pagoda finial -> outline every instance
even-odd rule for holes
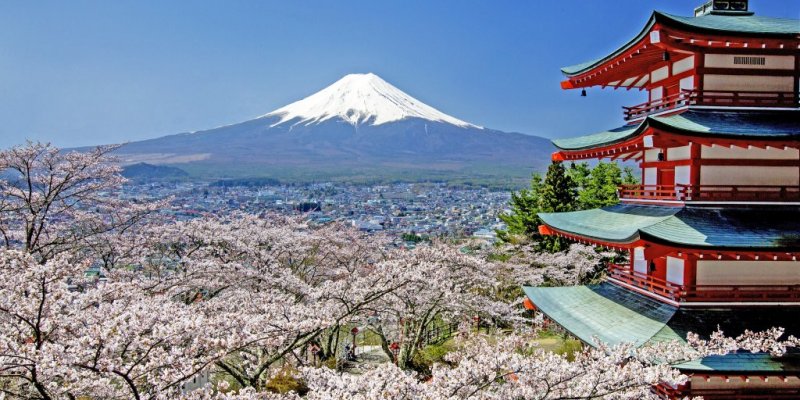
[[[694,13],[695,17],[711,14],[724,15],[751,15],[754,13],[749,11],[749,0],[710,0],[705,3],[695,8]]]

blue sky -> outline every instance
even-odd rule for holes
[[[602,56],[634,36],[641,29],[653,9],[689,16],[700,0],[530,1],[399,1],[136,1],[7,1],[0,4],[0,148],[24,142],[25,138],[50,141],[61,147],[130,141],[219,126],[249,119],[306,96],[353,72],[374,72],[409,94],[457,118],[492,128],[555,137],[578,135],[621,124],[621,106],[643,102],[644,93],[593,89],[586,98],[559,89],[559,67]],[[751,8],[761,15],[799,18],[800,2],[793,0],[751,0]]]

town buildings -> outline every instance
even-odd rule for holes
[[[494,190],[478,187],[456,187],[443,183],[399,183],[376,185],[359,185],[344,183],[269,184],[248,186],[244,185],[228,186],[214,182],[192,181],[153,181],[149,182],[133,182],[125,187],[124,196],[132,200],[151,198],[171,198],[170,207],[161,211],[168,218],[189,219],[211,214],[222,215],[238,212],[254,214],[275,214],[303,216],[313,223],[322,224],[335,221],[347,224],[368,232],[380,232],[399,239],[404,235],[417,235],[421,237],[470,237],[489,242],[495,241],[494,230],[506,227],[497,216],[507,208],[510,196],[507,190]]]
[[[564,69],[563,89],[580,89],[596,86],[647,91],[648,102],[624,109],[624,126],[582,137],[554,141],[559,150],[552,155],[555,161],[594,159],[631,160],[639,163],[642,184],[620,188],[621,204],[607,208],[561,213],[542,213],[540,232],[628,252],[629,263],[609,266],[607,281],[598,285],[556,288],[524,287],[529,304],[590,346],[596,338],[607,343],[633,342],[640,344],[668,340],[685,340],[688,332],[708,335],[719,327],[729,336],[783,326],[787,335],[800,336],[800,144],[800,109],[797,102],[800,83],[800,20],[770,18],[749,12],[747,0],[713,0],[697,8],[692,18],[655,12],[639,34],[610,55]],[[791,353],[779,358],[766,354],[740,352],[688,362],[676,366],[691,379],[681,387],[662,385],[655,389],[664,397],[702,396],[706,398],[800,398],[800,356]]]

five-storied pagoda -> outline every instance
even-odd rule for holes
[[[612,53],[599,59],[561,69],[567,78],[561,84],[564,89],[580,89],[595,86],[645,90],[650,98],[646,103],[624,108],[624,126],[582,137],[553,141],[559,150],[552,155],[554,160],[608,159],[639,162],[642,185],[620,187],[621,204],[607,208],[561,213],[542,213],[540,232],[629,252],[630,263],[609,266],[607,281],[598,285],[555,288],[525,287],[527,304],[591,346],[596,338],[607,343],[685,340],[688,331],[706,335],[720,328],[729,336],[783,326],[788,334],[800,336],[800,109],[797,104],[800,81],[800,21],[765,17],[749,12],[747,0],[713,0],[695,10],[694,18],[654,12],[641,33]],[[666,398],[701,396],[708,398],[800,398],[800,356],[791,353],[781,357],[740,351],[726,356],[713,356],[676,366],[691,379],[681,387],[660,386],[654,389]]]

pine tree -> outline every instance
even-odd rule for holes
[[[622,184],[634,184],[639,183],[630,167],[620,168],[615,162],[609,163],[600,162],[594,168],[590,168],[588,163],[573,163],[567,168],[561,163],[555,162],[549,167],[545,178],[538,174],[534,174],[529,188],[512,193],[509,205],[512,212],[500,216],[501,220],[507,224],[507,230],[497,230],[498,238],[506,242],[513,242],[516,237],[526,237],[536,241],[541,249],[552,252],[564,250],[569,246],[566,239],[550,236],[541,236],[538,232],[538,226],[543,223],[537,214],[541,212],[561,212],[604,207],[618,203],[617,188]]]
[[[539,208],[540,212],[557,212],[572,211],[576,209],[577,203],[577,192],[578,188],[575,182],[567,173],[563,163],[559,162],[553,162],[549,167],[540,191]]]
[[[619,202],[617,192],[618,188],[622,183],[622,176],[621,171],[616,163],[605,163],[601,162],[592,169],[590,176],[586,182],[584,187],[581,188],[578,201],[581,209],[589,209],[603,207],[616,204]]]
[[[549,167],[544,181],[541,187],[539,202],[539,212],[561,212],[572,211],[577,209],[578,204],[577,200],[578,192],[578,188],[574,180],[568,175],[563,163],[554,161]],[[540,236],[538,243],[538,247],[543,250],[554,252],[565,250],[569,245],[569,240],[555,236]]]
[[[518,192],[512,192],[509,204],[512,213],[502,214],[499,217],[507,226],[506,230],[496,230],[499,239],[505,242],[510,242],[514,240],[514,236],[523,236],[536,239],[539,235],[537,230],[542,221],[538,218],[540,192],[542,184],[542,176],[535,172],[532,177],[529,189],[523,189]]]
[[[563,163],[555,162],[550,166],[544,179],[538,174],[533,175],[529,189],[524,189],[517,192],[513,192],[510,203],[511,213],[500,216],[501,220],[507,224],[507,230],[497,230],[499,239],[510,243],[517,236],[524,236],[535,240],[541,249],[549,251],[561,251],[569,245],[565,239],[551,236],[541,236],[538,232],[538,227],[542,222],[538,216],[538,212],[554,212],[571,211],[577,208],[577,185],[567,173]]]

